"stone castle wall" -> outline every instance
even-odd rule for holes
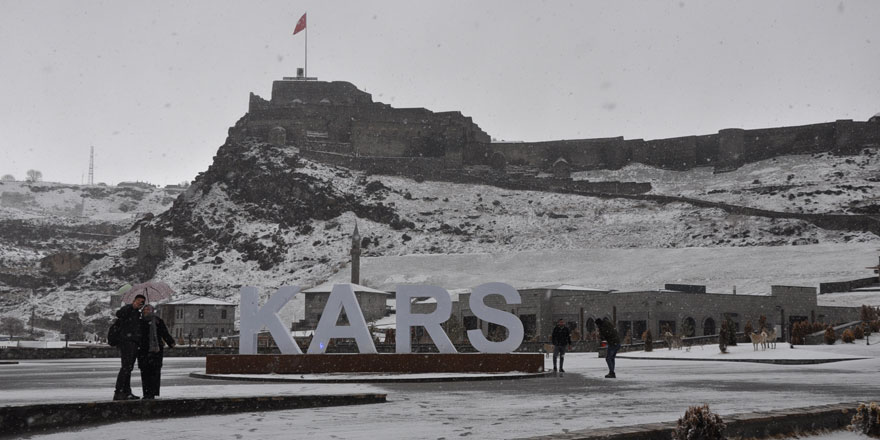
[[[274,81],[270,101],[251,94],[248,115],[230,133],[233,138],[255,137],[289,144],[311,150],[365,157],[388,158],[396,157],[443,158],[447,164],[468,165],[491,165],[501,169],[508,165],[530,166],[549,171],[561,163],[571,171],[594,169],[617,169],[634,162],[665,169],[686,170],[700,166],[713,166],[718,171],[732,170],[747,163],[787,154],[805,154],[823,152],[854,155],[866,147],[880,147],[880,118],[873,118],[867,122],[847,120],[799,126],[748,130],[736,128],[724,129],[715,134],[649,140],[637,139],[626,140],[622,137],[534,142],[490,142],[490,137],[469,118],[458,112],[433,112],[423,108],[395,108],[372,100],[372,96],[347,82],[289,81]]]
[[[788,154],[807,154],[823,152],[838,154],[857,154],[864,147],[880,147],[880,121],[858,122],[847,119],[835,122],[800,126],[749,130],[739,129],[725,129],[716,134],[651,140],[615,138],[568,140],[514,143],[510,142],[494,143],[488,146],[492,154],[503,157],[505,163],[515,165],[527,165],[547,169],[560,158],[565,159],[574,170],[603,169],[618,169],[632,162],[636,162],[664,169],[686,170],[701,166],[713,166],[720,171],[731,170],[748,163]]]

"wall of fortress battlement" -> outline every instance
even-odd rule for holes
[[[718,171],[732,170],[747,163],[787,154],[806,154],[824,152],[854,155],[866,147],[880,147],[880,116],[865,122],[847,120],[799,126],[755,129],[724,129],[715,134],[648,140],[621,137],[533,142],[490,142],[490,136],[471,120],[457,111],[435,112],[422,108],[396,108],[372,100],[372,96],[347,82],[295,81],[274,81],[270,101],[251,94],[246,123],[233,136],[269,139],[269,132],[280,126],[286,134],[286,143],[299,146],[316,139],[337,144],[329,151],[381,158],[398,157],[442,157],[459,165],[523,165],[549,170],[563,158],[571,171],[591,169],[618,169],[634,162],[665,169],[686,170],[701,166],[713,166]]]
[[[489,145],[490,154],[501,154],[508,164],[536,166],[547,169],[560,158],[564,159],[575,169],[618,169],[632,162],[673,170],[686,170],[701,166],[713,166],[720,170],[734,169],[744,164],[783,155],[828,152],[836,154],[855,154],[867,147],[880,147],[880,120],[861,122],[849,120],[840,120],[835,122],[798,126],[748,130],[742,129],[723,129],[717,134],[651,140],[614,138],[548,141],[540,142],[497,142]]]

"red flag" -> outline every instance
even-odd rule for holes
[[[306,28],[306,14],[303,14],[303,15],[298,21],[294,30],[293,35],[295,35]]]

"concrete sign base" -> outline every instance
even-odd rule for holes
[[[370,354],[361,354],[253,355],[210,355],[206,357],[206,374],[305,374],[338,373],[490,373],[515,372],[536,373],[544,370],[544,355],[539,353],[442,353]]]

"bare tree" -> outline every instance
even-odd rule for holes
[[[41,181],[43,176],[41,172],[38,170],[34,170],[32,169],[27,171],[26,175],[27,175],[26,181],[31,182],[37,182]]]
[[[21,319],[13,317],[4,317],[0,323],[0,332],[6,333],[11,337],[24,334],[26,330],[24,323]]]
[[[1,177],[0,176],[0,181],[5,182],[11,182],[15,181],[15,177],[13,175],[9,174],[6,174]]]

